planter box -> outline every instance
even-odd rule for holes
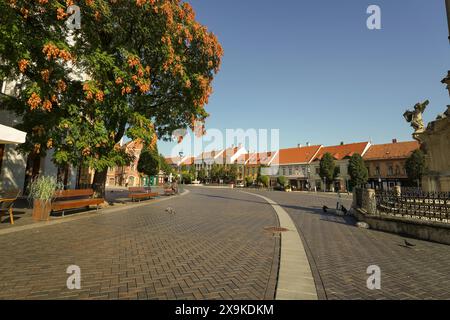
[[[33,220],[38,221],[45,221],[49,220],[50,216],[51,208],[51,202],[49,201],[34,200],[32,216]]]

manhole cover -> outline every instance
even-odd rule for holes
[[[265,227],[264,230],[275,233],[277,233],[289,231],[288,229],[280,227]]]

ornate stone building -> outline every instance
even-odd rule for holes
[[[411,122],[411,126],[415,129],[413,136],[420,143],[421,147],[425,154],[426,172],[422,179],[422,186],[425,191],[441,191],[450,192],[450,104],[444,113],[437,116],[436,120],[429,123],[426,128],[422,120],[422,114],[426,106],[424,102],[424,107],[411,113],[411,117],[405,117],[408,122]],[[441,82],[446,84],[450,94],[450,70],[447,75]]]

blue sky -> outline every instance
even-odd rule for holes
[[[444,0],[337,0],[191,0],[190,2],[196,11],[198,20],[216,34],[225,51],[221,70],[214,80],[214,92],[206,109],[211,114],[206,123],[206,128],[280,129],[280,147],[291,147],[307,143],[329,145],[371,140],[375,143],[385,143],[396,137],[400,141],[411,140],[412,130],[402,117],[403,112],[418,102],[429,98],[430,104],[425,114],[425,121],[433,120],[449,104],[448,93],[440,82],[449,68],[449,48]],[[367,7],[372,4],[380,6],[382,30],[367,30]],[[174,144],[159,142],[159,150],[164,154],[170,154]],[[192,154],[187,144],[183,153]]]

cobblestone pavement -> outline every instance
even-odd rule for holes
[[[204,299],[274,299],[279,250],[279,239],[264,231],[264,227],[277,225],[277,219],[271,207],[263,201],[255,202],[254,197],[231,190],[212,190],[193,187],[188,195],[137,208],[87,217],[74,221],[1,235],[0,266],[0,299]],[[69,290],[66,286],[68,275],[65,271],[69,265],[78,265],[81,269],[81,290]],[[174,215],[168,214],[165,210],[170,206],[175,211]]]
[[[407,247],[404,243],[405,238],[398,235],[372,230],[361,229],[354,226],[354,219],[341,217],[323,213],[321,208],[324,204],[331,208],[336,207],[336,196],[329,196],[322,194],[315,196],[311,194],[257,191],[261,194],[279,203],[290,214],[302,236],[312,267],[317,289],[321,299],[450,299],[450,246],[420,240],[408,239],[416,247]],[[369,290],[366,285],[367,277],[366,270],[369,265],[378,265],[381,269],[381,290]],[[351,200],[343,200],[345,207],[350,208]]]

